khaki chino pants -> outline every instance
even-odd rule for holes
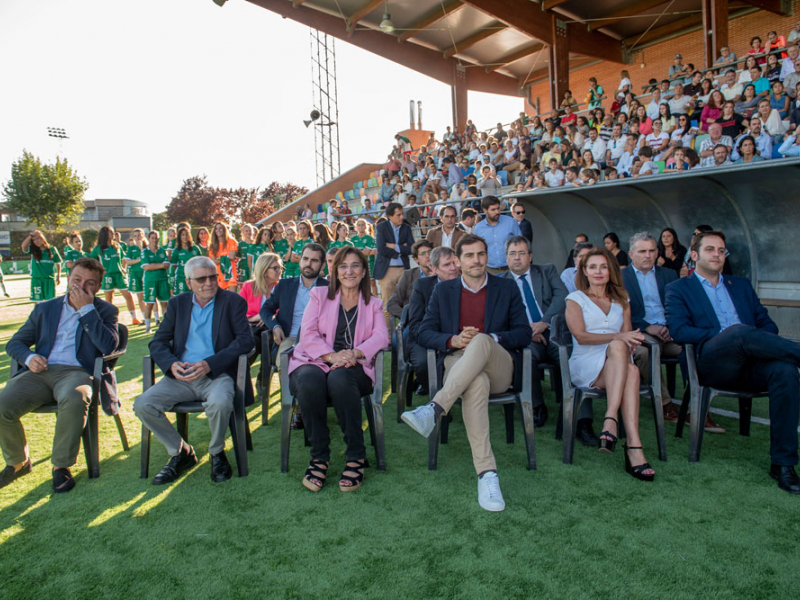
[[[390,266],[383,278],[379,280],[380,292],[384,307],[384,314],[388,328],[390,321],[391,315],[386,309],[386,307],[395,290],[397,285],[405,270],[405,268],[401,266]]]

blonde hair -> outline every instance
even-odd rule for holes
[[[255,295],[260,296],[265,296],[269,290],[267,288],[266,274],[268,269],[277,261],[282,267],[282,262],[279,256],[275,253],[269,252],[260,255],[253,266],[253,273],[252,288]]]

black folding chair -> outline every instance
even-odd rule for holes
[[[606,390],[597,388],[579,387],[573,385],[569,369],[569,357],[572,351],[572,343],[571,334],[566,326],[564,317],[560,316],[554,319],[550,341],[558,346],[563,394],[562,408],[563,432],[563,463],[572,465],[574,453],[575,435],[577,427],[577,417],[582,403],[587,399],[607,399]],[[660,461],[667,461],[665,432],[661,399],[660,348],[657,343],[645,341],[650,350],[649,358],[651,378],[651,385],[641,384],[639,392],[640,396],[645,396],[651,399],[654,417]],[[618,438],[624,437],[623,421],[619,420]]]
[[[686,414],[690,409],[690,429],[689,462],[699,462],[705,423],[711,401],[716,397],[727,397],[738,398],[740,415],[739,432],[741,436],[749,436],[752,411],[752,398],[768,396],[768,391],[761,391],[757,392],[724,390],[708,386],[700,386],[693,344],[685,344],[685,350],[689,380],[688,399],[685,395],[680,411],[676,431],[676,437],[682,437]]]
[[[506,427],[506,440],[509,444],[514,443],[514,435],[513,431],[514,421],[514,407],[516,403],[522,418],[522,426],[526,444],[528,470],[536,470],[536,455],[531,386],[532,378],[532,357],[530,347],[523,350],[522,366],[523,370],[522,377],[521,390],[510,389],[504,393],[489,395],[489,405],[503,405]],[[442,415],[437,421],[433,430],[428,439],[429,445],[429,470],[436,470],[438,466],[438,453],[441,433],[441,443],[447,443],[449,428],[449,420]],[[429,397],[433,400],[440,387],[440,383],[443,379],[443,373],[439,373],[437,362],[437,352],[433,349],[428,349],[427,354],[429,381]]]
[[[396,383],[397,422],[402,423],[401,416],[406,407],[412,406],[413,387],[416,379],[416,374],[410,363],[405,359],[405,342],[403,338],[402,322],[396,329],[396,352],[397,356]]]
[[[128,328],[123,324],[118,324],[118,331],[119,339],[117,349],[112,353],[95,359],[91,380],[92,386],[92,395],[86,422],[82,435],[85,458],[89,477],[96,478],[100,476],[99,461],[99,434],[98,411],[100,404],[100,393],[102,382],[102,374],[105,364],[112,370],[118,359],[126,353],[128,340]],[[129,451],[129,445],[122,421],[119,414],[113,415],[124,451]],[[58,404],[54,402],[41,406],[32,412],[41,414],[58,412]],[[20,371],[20,365],[12,356],[10,364],[10,378],[14,377]]]
[[[249,427],[245,413],[245,394],[246,378],[248,374],[248,355],[242,354],[238,359],[233,408],[229,424],[237,466],[238,477],[245,477],[249,474],[247,450],[252,450]],[[188,414],[204,412],[203,402],[199,400],[178,403],[169,411],[176,414],[176,428],[183,439],[188,443]],[[142,423],[141,460],[141,478],[148,478],[149,470],[151,431]],[[149,355],[143,358],[143,393],[155,384],[155,363]]]
[[[366,413],[371,441],[376,453],[377,469],[381,471],[386,470],[385,442],[383,410],[383,349],[375,356],[375,384],[371,394],[361,397]],[[292,412],[297,401],[290,392],[288,368],[289,357],[295,347],[291,347],[280,354],[281,416],[281,472],[288,473],[291,429],[290,425]]]

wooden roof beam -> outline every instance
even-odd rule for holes
[[[544,0],[542,3],[542,10],[549,10],[553,8],[557,7],[567,2],[569,0]]]
[[[546,44],[540,43],[534,43],[534,44],[526,46],[519,50],[498,59],[497,63],[487,68],[487,72],[493,72],[510,64],[538,52],[547,47]]]
[[[761,9],[783,16],[789,16],[793,14],[793,6],[791,0],[743,0],[748,4]]]
[[[404,42],[418,34],[420,31],[432,26],[437,23],[451,13],[463,7],[461,0],[453,0],[442,7],[439,5],[432,11],[422,18],[408,27],[408,30],[402,32],[398,37],[398,42]]]
[[[641,1],[604,17],[600,20],[590,22],[588,25],[589,30],[593,31],[597,29],[615,24],[626,18],[640,14],[657,6],[664,3],[664,0],[641,0]]]
[[[453,46],[443,49],[443,54],[445,58],[449,58],[473,46],[479,42],[492,36],[508,28],[507,24],[499,23],[493,23],[483,28],[471,36],[463,40],[458,42]]]
[[[348,37],[351,37],[359,21],[377,8],[385,3],[385,0],[369,0],[364,4],[350,16],[347,19],[347,25]]]

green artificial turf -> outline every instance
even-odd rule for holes
[[[82,452],[74,470],[78,485],[69,495],[52,496],[49,459],[54,415],[29,415],[23,419],[35,464],[34,473],[0,491],[0,597],[5,598],[407,598],[614,598],[689,597],[794,598],[799,560],[800,498],[781,492],[768,476],[768,427],[753,423],[751,437],[739,437],[737,420],[717,417],[730,433],[705,436],[701,463],[687,462],[688,438],[675,439],[673,424],[667,424],[669,462],[658,462],[651,408],[642,405],[641,430],[647,456],[657,471],[655,484],[640,483],[624,473],[621,447],[611,456],[577,445],[573,466],[561,463],[561,444],[554,439],[556,404],[546,384],[551,419],[536,433],[538,471],[525,470],[525,448],[518,421],[517,443],[506,445],[502,409],[491,409],[492,433],[507,510],[501,513],[487,513],[477,506],[476,479],[459,409],[455,408],[449,443],[440,449],[438,472],[427,471],[427,442],[395,419],[395,397],[389,396],[387,359],[385,390],[387,472],[368,469],[363,487],[355,493],[341,494],[335,483],[344,463],[343,443],[330,410],[333,456],[328,485],[318,494],[309,493],[300,483],[309,456],[300,431],[292,435],[289,474],[279,472],[279,400],[275,381],[268,427],[261,426],[260,403],[248,411],[255,449],[249,454],[250,476],[215,485],[209,478],[208,430],[202,417],[190,418],[190,437],[201,463],[170,487],[155,487],[139,477],[139,425],[130,408],[141,387],[141,361],[149,338],[133,327],[128,352],[118,368],[124,420],[132,448],[123,453],[112,418],[100,416],[101,478],[88,480]],[[0,344],[4,344],[26,317],[31,305],[14,298],[0,302]],[[154,439],[150,476],[167,461],[163,447]],[[26,295],[27,279],[5,279],[14,296]],[[9,359],[0,356],[0,383],[8,379]],[[753,413],[766,418],[766,400],[757,400]],[[714,405],[736,411],[736,401],[717,401]]]

